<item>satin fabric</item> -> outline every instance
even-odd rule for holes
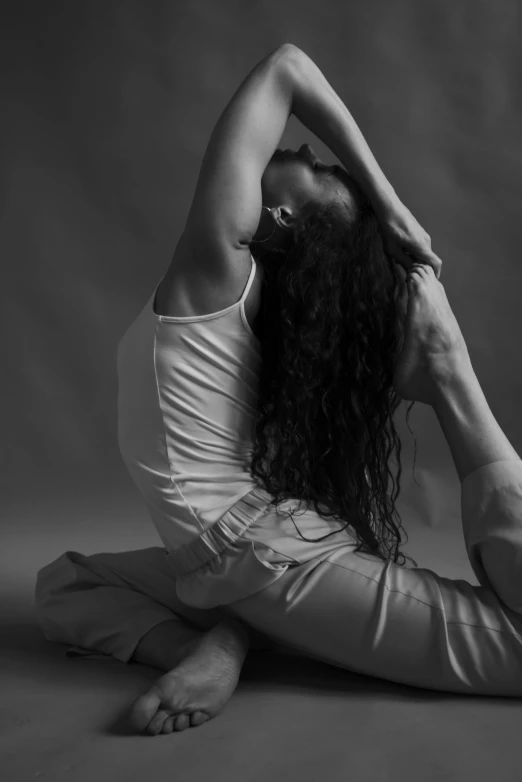
[[[459,693],[522,696],[522,618],[519,611],[522,589],[522,464],[521,460],[491,462],[468,475],[462,483],[461,503],[464,541],[479,587],[464,580],[444,578],[428,568],[401,566],[355,550],[353,535],[308,509],[293,518],[304,536],[312,539],[333,532],[325,541],[305,542],[299,537],[288,511],[297,509],[297,503],[288,500],[278,512],[267,504],[269,497],[257,489],[240,500],[204,538],[199,538],[172,554],[162,547],[112,554],[83,555],[69,551],[39,572],[36,591],[38,619],[48,640],[75,645],[72,653],[102,652],[128,662],[143,635],[158,623],[171,619],[184,619],[205,630],[224,617],[235,616],[251,629],[254,649],[306,656],[353,671],[419,687]]]

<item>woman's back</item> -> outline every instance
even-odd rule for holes
[[[249,468],[257,410],[258,384],[261,361],[260,345],[246,318],[245,304],[256,280],[256,263],[251,256],[251,268],[247,283],[239,300],[219,311],[200,315],[168,315],[164,313],[165,297],[158,312],[157,287],[145,306],[121,339],[118,348],[118,439],[123,459],[144,498],[154,523],[166,547],[171,550],[180,547],[217,521],[230,507],[254,487]]]

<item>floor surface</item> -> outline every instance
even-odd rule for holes
[[[35,622],[32,604],[36,570],[69,548],[88,553],[138,548],[159,543],[142,510],[123,506],[116,499],[95,510],[71,505],[38,514],[19,508],[9,520],[1,570],[1,611],[3,628],[1,645],[0,778],[4,782],[43,780],[70,782],[145,782],[168,779],[213,782],[260,782],[286,780],[305,782],[396,782],[448,780],[482,782],[511,782],[522,778],[521,742],[522,704],[520,699],[461,696],[421,690],[347,672],[314,661],[260,653],[249,654],[236,693],[220,716],[204,725],[173,735],[152,737],[131,734],[127,720],[128,707],[159,673],[154,669],[113,660],[71,659],[64,657],[65,647],[45,642]],[[453,529],[407,528],[410,540],[405,550],[421,564],[449,577],[477,582],[468,564],[460,531]]]

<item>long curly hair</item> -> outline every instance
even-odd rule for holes
[[[285,245],[267,250],[260,244],[251,244],[251,251],[264,270],[259,322],[261,335],[262,366],[259,384],[258,413],[249,472],[273,497],[273,506],[288,498],[303,500],[322,517],[340,520],[354,529],[358,543],[355,551],[364,550],[383,559],[403,565],[401,519],[394,505],[400,492],[401,444],[392,416],[402,400],[393,389],[393,373],[404,338],[404,312],[400,301],[401,278],[397,267],[386,254],[375,213],[367,201],[362,203],[354,219],[348,221],[343,207],[334,202],[325,206],[309,205],[299,216]],[[388,462],[395,449],[397,457],[397,474],[395,478]]]

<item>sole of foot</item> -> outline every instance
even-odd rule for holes
[[[166,734],[201,725],[219,714],[233,693],[237,685],[245,653],[238,648],[238,642],[233,630],[225,623],[220,623],[191,644],[184,659],[174,668],[159,678],[149,691],[136,700],[131,711],[131,723],[136,730],[151,735]]]

